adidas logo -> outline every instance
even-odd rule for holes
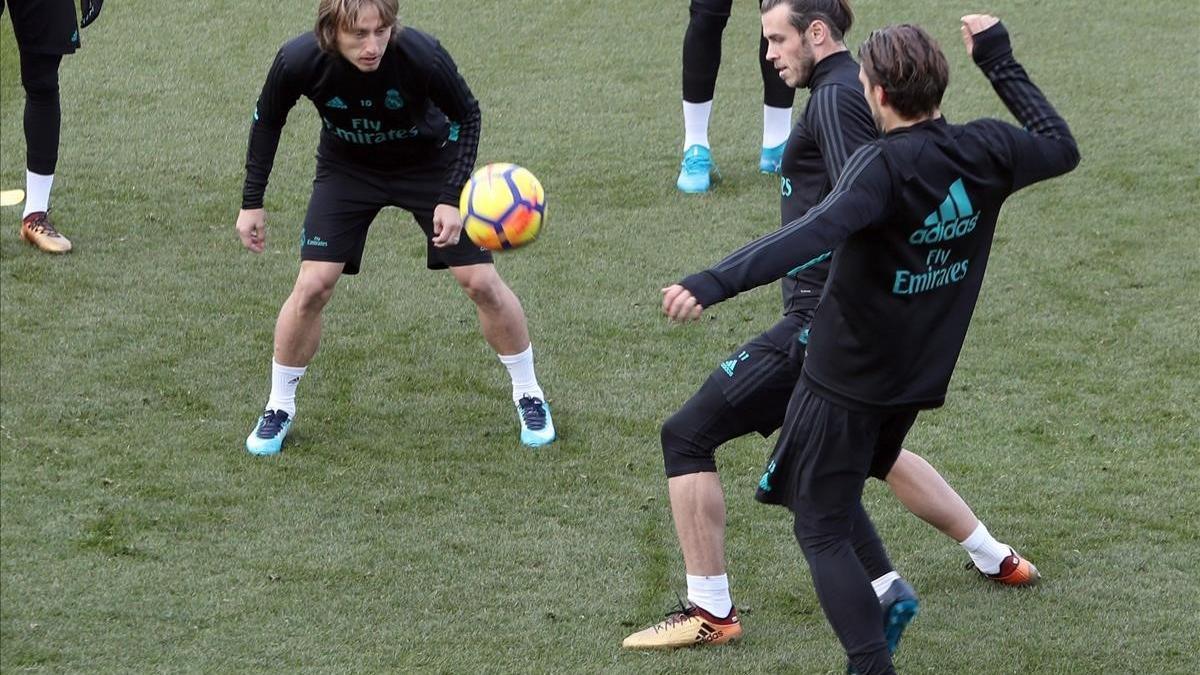
[[[696,642],[709,642],[718,639],[724,635],[723,631],[717,629],[707,623],[702,623],[697,632]]]
[[[721,369],[730,377],[734,377],[734,371],[739,361],[744,361],[748,359],[750,355],[745,351],[743,351],[734,358],[725,361],[720,364]]]
[[[908,240],[913,245],[934,244],[967,235],[974,230],[980,215],[974,211],[964,187],[962,178],[958,178],[950,187],[947,196],[937,209],[926,217],[922,228],[914,231]]]
[[[776,463],[773,459],[769,464],[766,470],[759,481],[758,488],[764,492],[770,492],[772,488],[769,482],[771,476],[776,468]]]
[[[339,97],[335,96],[335,97],[329,100],[325,105],[330,108],[345,110],[349,108]]]

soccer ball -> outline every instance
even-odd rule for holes
[[[519,247],[530,243],[538,236],[545,217],[546,208],[544,191],[539,181],[531,172],[517,165],[506,163],[491,163],[477,170],[464,187],[460,200],[460,208],[465,232],[474,243],[489,250],[498,251]]]

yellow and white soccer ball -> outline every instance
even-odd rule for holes
[[[522,246],[536,240],[546,216],[546,205],[543,187],[535,176],[528,170],[510,163],[493,163],[476,170],[464,187],[460,199],[460,208],[465,232],[474,243],[489,250],[500,251]]]

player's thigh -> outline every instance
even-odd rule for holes
[[[357,274],[360,269],[368,232],[371,224],[381,208],[386,204],[386,196],[376,183],[376,177],[319,161],[311,195],[300,237],[301,260],[344,263],[343,274]]]
[[[390,203],[411,213],[413,217],[425,236],[427,268],[433,270],[488,264],[494,262],[491,252],[473,243],[464,231],[457,243],[446,247],[435,247],[432,242],[434,235],[433,211],[438,206],[440,196],[444,187],[445,169],[442,162],[432,164],[427,171],[394,178],[389,185]]]
[[[75,0],[8,0],[7,4],[16,40],[21,51],[33,53],[64,55],[75,52],[80,46],[78,25],[75,10]]]
[[[914,423],[918,413],[915,409],[888,414],[880,423],[878,436],[875,445],[871,468],[869,473],[872,477],[885,481],[900,455],[904,439]]]
[[[797,386],[789,405],[781,432],[758,494],[760,501],[788,506],[809,528],[828,529],[843,526],[861,495],[862,487],[871,471],[881,427],[886,415],[850,410],[813,394],[801,381]]]
[[[661,438],[668,477],[701,471],[715,471],[715,453],[717,448],[730,440],[755,432],[766,437],[779,428],[784,418],[789,397],[799,376],[799,363],[792,361],[775,340],[770,330],[746,343],[717,365],[698,391],[662,425]]]
[[[673,414],[663,423],[660,434],[666,475],[672,477],[704,471],[716,471],[715,454],[718,447],[731,440],[755,432],[762,424],[746,411],[731,405],[724,395],[714,374]]]
[[[724,17],[729,18],[734,0],[689,0],[689,10],[692,15],[700,14],[709,16]]]
[[[766,437],[778,429],[782,423],[791,397],[802,370],[804,345],[801,341],[806,335],[808,316],[788,315],[763,333],[744,344],[716,367],[710,377],[719,387],[732,406],[743,412],[756,423],[755,429]]]

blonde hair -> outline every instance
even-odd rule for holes
[[[378,12],[383,25],[391,25],[394,32],[400,28],[398,18],[398,0],[320,0],[314,30],[320,49],[330,53],[337,53],[337,32],[339,28],[349,29],[355,26],[360,13],[367,7],[374,7]]]

